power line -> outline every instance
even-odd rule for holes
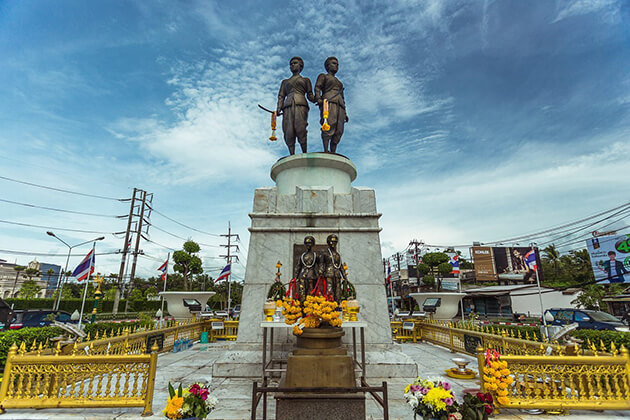
[[[22,226],[27,227],[47,229],[53,230],[64,231],[76,232],[81,233],[106,234],[110,234],[114,235],[114,232],[108,232],[88,230],[73,229],[47,226],[31,224],[25,223],[15,222],[4,220],[0,220],[0,223]]]
[[[178,221],[158,211],[159,210],[152,209],[154,213],[155,213],[179,225],[188,229],[204,234],[215,237],[220,237],[220,235],[218,234],[211,233],[192,227]]]
[[[0,180],[1,179],[35,187],[66,193],[71,194],[89,197],[109,200],[116,201],[124,201],[124,199],[110,197],[72,191],[54,187],[46,186],[29,182],[19,180],[3,176],[0,176]]]
[[[151,223],[150,226],[162,232],[179,239],[186,241],[191,240],[190,238],[185,238],[181,236],[174,234],[159,227],[158,227]],[[197,242],[197,244],[209,247],[213,247],[220,248],[220,246],[218,245],[204,244],[206,243]]]
[[[67,253],[62,254],[48,253],[36,252],[26,251],[22,251],[8,250],[0,249],[0,253],[15,255],[39,256],[62,257],[66,257]],[[94,255],[111,255],[120,253],[116,250],[117,251],[112,251],[97,253]]]
[[[42,209],[59,212],[91,216],[102,217],[115,218],[119,218],[119,216],[113,215],[109,215],[94,213],[82,212],[70,210],[54,208],[19,202],[8,200],[0,199],[0,201],[16,205],[25,206],[25,207]]]

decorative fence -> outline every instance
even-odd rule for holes
[[[619,410],[630,410],[630,358],[624,346],[618,353],[613,346],[612,354],[603,356],[596,354],[592,356],[548,356],[502,355],[501,360],[505,361],[513,379],[512,384],[506,389],[509,403],[500,405],[507,408],[530,409],[534,408],[561,411],[570,409]],[[477,358],[480,375],[482,375],[485,359],[483,348],[479,346]],[[485,380],[481,380],[483,392]]]
[[[216,319],[177,322],[171,321],[161,328],[156,325],[149,327],[122,328],[92,337],[88,336],[85,341],[63,346],[58,342],[53,348],[49,348],[49,343],[34,342],[27,347],[26,343],[12,345],[7,356],[0,394],[0,409],[13,408],[92,407],[144,407],[143,415],[151,415],[155,374],[158,353],[172,350],[177,339],[199,340],[202,332],[207,331],[210,342],[218,339],[235,340],[238,328],[238,321],[224,321]],[[147,355],[147,347],[152,352]]]
[[[460,324],[436,321],[429,321],[409,320],[407,321],[395,321],[391,323],[392,329],[392,336],[395,341],[404,342],[409,341],[416,342],[422,340],[449,348],[453,352],[458,352],[476,355],[476,350],[478,346],[495,349],[502,354],[530,355],[539,354],[560,354],[566,351],[563,347],[557,344],[552,344],[535,341],[536,337],[528,334],[524,337],[519,332],[515,333],[511,330],[494,329],[493,327],[481,327],[470,324]]]
[[[80,407],[84,408],[97,407],[144,407],[143,416],[151,416],[158,346],[153,345],[151,354],[99,355],[77,355],[75,345],[70,355],[61,355],[58,351],[53,355],[27,354],[24,344],[19,348],[14,344],[9,350],[0,393],[0,406],[3,413],[6,408],[61,408]]]

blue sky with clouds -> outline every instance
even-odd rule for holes
[[[256,107],[257,102],[273,107],[280,81],[289,75],[288,59],[297,54],[305,60],[303,75],[315,80],[327,56],[336,55],[340,62],[339,78],[345,83],[350,122],[338,151],[353,159],[360,174],[354,184],[375,187],[381,219],[384,256],[404,248],[412,237],[434,244],[467,244],[515,236],[583,217],[630,201],[625,177],[630,150],[630,5],[622,1],[487,1],[311,2],[215,2],[213,1],[1,2],[0,12],[0,176],[112,197],[129,197],[134,186],[155,193],[154,208],[175,219],[208,232],[224,233],[229,219],[245,246],[254,187],[270,185],[269,168],[287,150],[282,141],[269,143],[269,118]],[[120,215],[128,211],[127,204],[63,194],[0,180],[3,199],[87,212]],[[108,232],[124,231],[124,220],[57,213],[0,202],[0,220]],[[39,230],[0,223],[0,249],[63,253],[65,248]],[[203,256],[217,257],[221,239],[190,231],[155,214],[151,222],[164,230],[205,243]],[[309,151],[321,150],[316,109],[310,109]],[[159,230],[151,230],[153,241],[176,248],[182,241]],[[140,259],[138,275],[155,275],[156,260]],[[102,256],[102,271],[117,272],[118,255]],[[124,240],[109,234],[99,250],[116,250]],[[58,231],[66,241],[78,243],[94,235]],[[167,250],[151,243],[142,245],[147,254],[162,259]],[[205,265],[215,272],[221,260],[209,257]],[[39,261],[64,262],[64,257],[38,257]],[[14,262],[15,255],[0,253],[0,257]]]

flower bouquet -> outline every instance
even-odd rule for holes
[[[419,415],[425,420],[434,419],[447,420],[449,415],[456,414],[458,410],[458,405],[455,400],[450,384],[440,379],[423,379],[419,377],[411,384],[407,385],[404,392],[404,396],[407,402],[412,408],[414,412],[414,418]]]
[[[216,398],[210,395],[208,387],[204,384],[196,383],[184,388],[180,384],[177,390],[169,383],[168,387],[169,395],[166,406],[162,413],[169,419],[205,419],[208,414],[214,410],[218,402]]]

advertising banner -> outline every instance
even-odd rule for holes
[[[476,273],[476,277],[478,281],[496,281],[515,282],[525,282],[532,283],[536,281],[534,264],[526,262],[526,257],[531,250],[531,247],[472,247],[472,255]],[[538,248],[534,248],[535,260],[535,266],[538,267],[538,273],[542,282],[543,276]]]
[[[589,253],[594,274],[595,280],[601,284],[616,283],[630,283],[630,235],[611,235],[591,238],[586,241],[587,248]]]
[[[495,281],[497,280],[492,250],[491,247],[477,247],[473,247],[471,252],[476,274],[476,279],[479,281]]]

